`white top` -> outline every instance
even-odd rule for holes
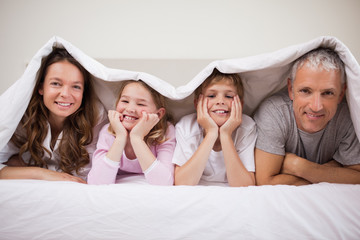
[[[47,134],[44,140],[43,145],[51,154],[51,158],[48,152],[44,151],[44,158],[48,166],[48,169],[52,170],[57,171],[59,155],[58,157],[58,149],[60,142],[61,141],[63,132],[60,133],[56,142],[53,151],[50,146],[51,144],[51,128],[49,123],[48,122],[48,127]],[[11,156],[19,153],[19,148],[15,146],[13,142],[9,141],[7,145],[0,151],[0,170],[7,165],[2,164],[7,161]],[[22,157],[23,159],[26,163],[28,162],[30,158],[30,154],[29,152],[25,152]],[[16,133],[20,134],[25,131],[21,131],[20,127],[18,127],[16,131]]]
[[[58,148],[63,135],[63,132],[60,133],[52,151],[51,149],[51,127],[48,122],[48,127],[47,134],[44,140],[42,145],[51,153],[51,158],[48,152],[44,151],[44,158],[47,164],[49,170],[58,171],[59,169],[60,156],[59,155]],[[98,133],[102,127],[107,121],[107,117],[106,112],[102,105],[99,104],[98,107],[99,113],[97,125],[93,129],[93,140],[90,144],[86,146],[87,151],[89,154],[90,162],[93,154],[96,149],[96,145],[98,138]],[[7,161],[12,156],[19,153],[19,148],[14,145],[11,140],[0,151],[0,170],[7,165],[2,164]],[[75,174],[77,173],[73,171],[73,175],[78,176],[82,178],[86,177],[91,167],[90,163],[79,170],[79,174]],[[26,164],[30,159],[30,152],[25,152],[22,157]],[[25,131],[19,124],[16,131],[17,134],[26,135]]]
[[[203,139],[203,130],[198,123],[196,113],[194,113],[183,117],[176,125],[176,137],[177,143],[172,162],[177,165],[181,166],[189,160],[195,152]],[[244,166],[248,171],[255,172],[254,153],[254,149],[257,135],[255,122],[248,116],[243,114],[242,119],[242,124],[233,132],[232,137],[237,152]],[[216,182],[227,182],[225,163],[222,151],[216,152],[212,150],[202,176],[201,180]]]

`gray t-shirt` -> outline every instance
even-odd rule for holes
[[[310,161],[321,164],[334,160],[344,165],[360,164],[360,144],[355,132],[350,116],[349,110],[345,100],[341,102],[338,106],[337,112],[324,129],[315,133],[307,133],[298,129],[295,121],[292,103],[286,91],[282,91],[267,99],[261,104],[254,117],[257,126],[258,136],[256,144],[256,148],[272,154],[283,155],[287,152],[293,153]]]

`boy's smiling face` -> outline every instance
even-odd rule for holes
[[[229,79],[224,78],[224,79],[218,82],[211,84],[204,89],[202,93],[205,96],[203,97],[208,99],[208,103],[207,107],[209,115],[215,122],[219,127],[223,125],[230,117],[231,109],[233,99],[237,94],[237,90],[233,83]]]

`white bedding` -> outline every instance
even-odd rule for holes
[[[97,186],[66,182],[53,182],[30,180],[16,180],[0,181],[0,214],[1,218],[0,231],[0,239],[124,239],[215,239],[335,239],[360,239],[360,187],[356,185],[331,184],[325,183],[299,187],[285,185],[235,188],[216,186],[197,186],[193,187],[179,186],[168,187],[146,185],[141,176],[132,176],[121,184]]]
[[[360,185],[347,185],[322,183],[308,186],[297,187],[291,186],[268,186],[240,188],[234,188],[219,186],[172,187],[152,186],[145,184],[141,176],[132,176],[123,180],[123,184],[92,186],[67,182],[53,182],[29,180],[0,180],[0,239],[360,239]],[[212,62],[191,79],[184,80],[184,85],[176,88],[163,79],[146,73],[107,68],[68,42],[58,37],[54,37],[39,50],[30,62],[23,76],[10,87],[0,98],[0,149],[4,146],[10,138],[22,116],[30,99],[36,76],[42,57],[50,53],[53,45],[62,45],[93,75],[98,96],[107,109],[113,108],[116,93],[114,90],[119,81],[130,79],[141,79],[169,98],[171,109],[176,119],[193,111],[192,92],[212,71],[214,67],[225,73],[240,73],[244,81],[245,91],[245,113],[251,115],[262,99],[285,86],[290,66],[294,60],[308,51],[320,46],[334,47],[345,63],[348,82],[347,99],[358,138],[360,134],[360,67],[347,47],[334,37],[321,37],[305,43],[290,47],[271,53],[245,58],[216,61]]]

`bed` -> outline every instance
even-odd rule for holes
[[[204,182],[197,186],[155,186],[146,184],[143,175],[127,175],[120,179],[120,184],[106,185],[89,185],[70,182],[57,182],[33,180],[0,180],[0,239],[250,239],[360,239],[360,185],[322,183],[299,187],[282,185],[274,186],[259,186],[232,188],[221,184],[214,185]],[[49,53],[53,45],[60,45],[67,49],[93,76],[97,94],[106,109],[112,108],[115,95],[114,86],[127,79],[143,80],[168,98],[168,101],[176,120],[188,113],[194,112],[192,91],[216,68],[223,72],[239,73],[244,80],[245,98],[244,112],[251,115],[262,100],[285,86],[289,68],[294,60],[308,51],[320,46],[332,47],[338,52],[345,63],[348,80],[348,89],[346,95],[357,136],[360,137],[360,96],[360,67],[347,47],[335,37],[320,37],[305,43],[288,47],[275,52],[239,59],[188,61],[166,62],[175,66],[183,72],[187,63],[194,69],[174,79],[155,71],[125,65],[124,60],[115,60],[93,59],[62,38],[53,37],[35,54],[21,78],[12,85],[0,98],[1,103],[0,130],[0,147],[4,146],[13,133],[25,110],[30,98],[36,74],[42,57]]]

